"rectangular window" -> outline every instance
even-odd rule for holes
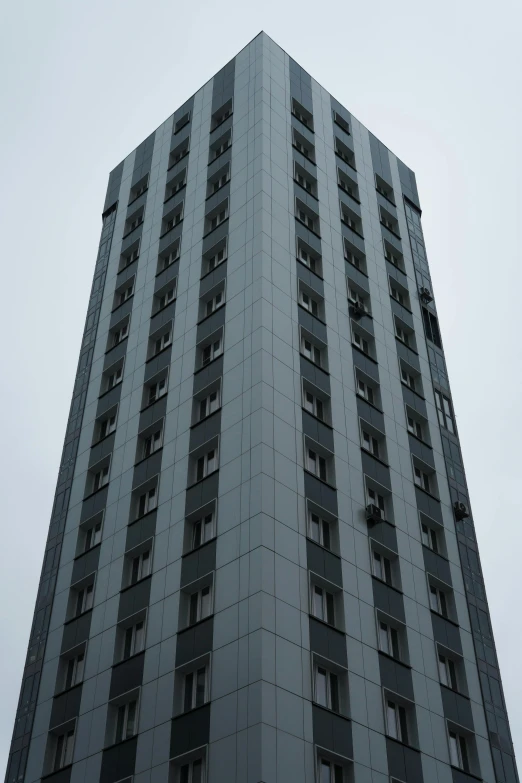
[[[145,631],[144,622],[140,621],[125,629],[123,640],[122,660],[124,660],[143,651],[145,639]]]
[[[76,596],[74,616],[77,617],[93,608],[94,584],[90,584],[76,592]]]
[[[366,300],[364,296],[351,284],[347,277],[348,298],[349,302],[353,305],[358,307],[364,311],[367,312]]]
[[[165,255],[160,258],[158,266],[158,274],[164,271],[180,258],[180,245],[178,241],[175,248]]]
[[[155,309],[154,314],[155,314],[167,307],[170,303],[174,301],[176,297],[176,279],[171,286],[162,293],[156,295]]]
[[[312,415],[322,421],[325,421],[325,407],[323,401],[308,389],[303,389],[303,407]]]
[[[189,139],[187,139],[182,142],[175,148],[171,152],[169,158],[169,170],[182,160],[189,152]]]
[[[70,730],[57,736],[52,768],[53,771],[55,772],[71,764],[72,765],[74,740],[74,729]]]
[[[215,160],[228,150],[232,143],[231,139],[231,135],[230,131],[225,134],[216,142],[211,146],[210,153],[210,158],[211,162]]]
[[[387,735],[408,745],[408,735],[406,709],[403,706],[390,699],[386,699],[386,715]]]
[[[217,111],[213,113],[211,121],[211,132],[224,122],[228,117],[232,115],[233,108],[232,99],[229,99],[226,103],[221,106]]]
[[[315,345],[309,340],[303,336],[301,338],[301,353],[308,359],[315,364],[320,367],[322,366],[322,360],[321,352],[320,348]]]
[[[223,353],[223,340],[222,335],[218,335],[220,336],[207,345],[202,348],[201,355],[201,366],[205,366],[218,357]]]
[[[370,356],[370,346],[369,341],[362,336],[358,331],[352,329],[352,343],[361,351],[368,356]]]
[[[318,218],[317,214],[305,208],[298,202],[296,208],[296,218],[311,231],[318,234]]]
[[[317,618],[333,626],[335,625],[335,604],[334,595],[318,585],[312,585],[312,614]]]
[[[429,475],[418,467],[414,465],[414,482],[417,486],[426,491],[430,493],[430,479]]]
[[[184,764],[179,767],[179,777],[176,778],[176,783],[200,783],[204,783],[204,763],[202,759],[196,759],[192,761]]]
[[[367,503],[376,507],[382,514],[384,519],[385,508],[385,504],[384,497],[375,490],[373,488],[367,487],[366,491],[367,497]]]
[[[196,670],[185,674],[183,686],[183,711],[187,712],[206,703],[208,699],[207,692],[207,667],[204,666]]]
[[[408,331],[395,319],[395,334],[398,339],[407,346],[411,347],[410,335]]]
[[[361,430],[362,444],[363,448],[374,456],[378,458],[380,457],[379,447],[379,443],[376,437],[371,434],[363,429]]]
[[[99,436],[98,440],[100,441],[109,435],[113,433],[116,429],[116,413],[110,415],[106,418],[99,422]]]
[[[130,573],[130,584],[132,585],[145,578],[151,574],[151,550],[146,550],[132,559]]]
[[[167,378],[163,378],[158,381],[154,383],[149,387],[148,396],[148,404],[151,404],[155,402],[167,393]]]
[[[112,337],[112,344],[108,347],[115,347],[125,339],[129,336],[129,321],[122,326],[113,332]]]
[[[376,174],[375,176],[376,186],[376,191],[385,198],[393,204],[395,204],[395,201],[393,193],[393,187],[386,182],[380,176]]]
[[[186,125],[190,122],[190,112],[186,112],[182,117],[177,120],[174,126],[174,134],[176,134]]]
[[[312,297],[309,293],[305,292],[302,288],[300,288],[299,295],[299,304],[306,310],[314,316],[319,318],[319,305],[316,299]]]
[[[122,256],[119,269],[120,273],[134,262],[138,260],[139,256],[139,247],[136,247],[125,255]]]
[[[382,206],[379,208],[380,214],[380,223],[395,235],[400,238],[400,234],[398,220],[386,210]]]
[[[401,366],[401,381],[407,386],[414,391],[416,391],[416,381],[415,377]]]
[[[218,265],[227,260],[227,249],[226,245],[224,245],[215,251],[209,256],[205,259],[204,264],[204,269],[203,273],[206,274],[214,270]]]
[[[390,293],[391,297],[397,301],[401,305],[407,308],[409,303],[406,294],[396,285],[390,283]]]
[[[373,405],[375,397],[374,396],[374,392],[371,386],[370,386],[364,381],[357,377],[356,382],[356,390],[357,394],[368,402]]]
[[[186,185],[186,169],[184,169],[182,173],[174,178],[174,179],[167,183],[166,192],[165,202],[172,198],[183,189]]]
[[[401,660],[399,640],[399,635],[397,629],[391,626],[387,623],[383,621],[379,621],[379,647],[381,651],[399,660]]]
[[[84,551],[87,551],[97,545],[101,542],[101,530],[102,526],[101,522],[97,522],[97,523],[88,528],[85,532],[85,542]]]
[[[423,440],[423,436],[422,427],[419,421],[415,418],[410,415],[407,415],[407,428],[409,432],[421,440]]]
[[[316,703],[335,712],[340,712],[340,702],[339,679],[337,674],[319,665],[314,665],[314,699]]]
[[[335,151],[336,155],[348,165],[356,171],[355,158],[353,151],[337,137],[335,137],[335,143],[334,141]]]
[[[318,259],[309,251],[302,242],[298,240],[297,245],[297,256],[298,260],[310,269],[313,273],[320,275],[320,263]]]
[[[362,258],[353,251],[345,240],[344,247],[344,254],[345,260],[353,266],[364,274],[366,274],[365,262],[363,258]]]
[[[209,299],[204,303],[204,308],[203,312],[202,317],[207,317],[214,313],[218,309],[225,304],[225,293],[223,289],[216,293]]]
[[[214,513],[210,512],[194,522],[192,528],[192,549],[195,549],[215,537]]]
[[[325,482],[328,480],[327,463],[326,459],[311,448],[306,448],[306,466],[308,471],[312,473],[318,478]]]
[[[429,585],[429,593],[430,609],[447,618],[449,616],[448,611],[448,606],[446,594],[440,589],[433,585]]]
[[[387,261],[402,271],[403,269],[403,261],[402,256],[399,252],[395,250],[389,245],[385,244],[385,257]]]
[[[390,585],[393,585],[392,570],[392,565],[390,560],[378,551],[372,550],[372,571],[373,575],[382,581]]]
[[[315,164],[315,153],[313,145],[309,142],[300,134],[294,129],[293,132],[293,147],[299,152],[306,158]]]
[[[435,530],[422,522],[421,527],[421,531],[422,543],[436,553],[438,553],[439,549],[438,545],[437,534]]]
[[[109,483],[109,465],[106,465],[94,474],[92,488],[92,492],[95,492],[105,486]]]
[[[436,316],[425,308],[422,308],[422,311],[425,329],[427,339],[434,343],[438,348],[442,348],[440,333]]]
[[[163,444],[162,441],[163,433],[162,426],[160,428],[143,439],[142,449],[142,453],[141,458],[144,459],[150,456],[161,448]]]
[[[172,344],[172,330],[170,329],[159,337],[152,340],[152,356],[156,356]]]
[[[338,168],[337,170],[338,186],[353,199],[358,203],[360,203],[359,196],[359,192],[357,183],[352,180],[345,172]]]
[[[344,783],[344,774],[343,767],[339,764],[323,758],[320,758],[318,763],[319,765],[319,783]]]
[[[331,536],[330,523],[319,516],[316,512],[309,511],[309,535],[312,540],[327,549],[331,549]]]
[[[205,454],[197,459],[196,468],[196,476],[195,480],[199,481],[216,471],[218,466],[217,453],[217,449],[211,449]]]
[[[341,218],[342,222],[359,235],[363,237],[362,228],[362,222],[360,217],[353,213],[341,202]]]
[[[157,487],[153,487],[138,497],[137,519],[141,517],[153,510],[157,507]]]
[[[132,278],[130,285],[127,285],[123,288],[118,290],[116,296],[116,300],[115,307],[120,306],[133,296],[134,292],[134,278]]]
[[[116,722],[115,739],[115,743],[121,742],[134,736],[137,731],[137,700],[133,700],[118,707]]]
[[[452,689],[458,692],[458,688],[455,664],[453,660],[438,652],[438,665],[440,682],[447,687]]]
[[[216,389],[211,392],[203,399],[199,400],[198,413],[198,420],[201,421],[220,408],[220,398],[219,389]]]
[[[182,222],[183,218],[183,202],[177,209],[175,213],[168,216],[163,220],[162,232],[162,236],[166,234]]]
[[[469,764],[466,739],[464,736],[460,735],[453,731],[449,731],[450,764],[453,766],[457,767],[469,773]]]
[[[64,689],[72,688],[83,680],[85,654],[82,652],[67,661],[67,666],[65,676]]]
[[[334,110],[333,113],[333,117],[334,123],[338,125],[342,130],[348,134],[350,133],[350,129],[349,122],[340,114]]]
[[[230,167],[228,166],[223,170],[222,170],[211,179],[208,184],[207,194],[207,198],[219,191],[223,187],[229,182],[230,178]]]
[[[200,590],[190,595],[188,613],[188,625],[192,625],[209,616],[212,612],[212,595],[210,586],[206,586]]]
[[[303,106],[293,98],[292,103],[292,114],[304,125],[309,129],[313,131],[313,118],[311,113],[303,107]]]
[[[451,433],[455,433],[455,426],[451,403],[450,399],[437,390],[434,390],[435,400],[439,424],[450,431]]]
[[[143,210],[139,214],[127,220],[125,226],[125,232],[124,236],[128,235],[143,223]]]

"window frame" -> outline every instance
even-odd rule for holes
[[[212,616],[213,614],[213,605],[214,595],[213,584],[204,584],[196,590],[190,593],[187,593],[188,599],[187,601],[186,628],[190,627]],[[204,600],[208,594],[208,602]],[[194,595],[197,598],[194,600]]]

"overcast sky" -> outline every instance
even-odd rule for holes
[[[3,562],[1,570],[0,775],[8,752],[101,225],[101,215],[109,171],[263,29],[416,173],[429,258],[514,742],[522,759],[522,707],[520,678],[521,608],[514,596],[521,588],[522,512],[520,471],[521,403],[520,292],[522,288],[520,245],[522,7],[519,1],[441,0],[435,3],[412,0],[343,2],[262,0],[254,10],[247,2],[168,2],[164,0],[5,0],[0,11],[0,157],[0,178],[3,302],[0,327],[3,382],[0,386],[2,425]]]

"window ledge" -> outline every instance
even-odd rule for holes
[[[310,416],[323,425],[328,428],[328,429],[333,431],[333,427],[325,421],[321,419],[309,411],[306,407],[302,406],[301,407],[303,411],[305,411]]]
[[[222,151],[217,155],[210,161],[209,160],[208,166],[212,165],[212,164],[230,150],[232,146],[232,143],[230,143],[225,150]]]
[[[412,668],[410,665],[391,655],[387,653],[382,650],[378,650],[378,654],[386,658],[391,660],[405,668],[411,670]]]
[[[385,228],[394,236],[398,239],[402,241],[402,239],[401,235],[397,233],[392,229],[391,229],[382,221],[380,221],[381,225]]]
[[[382,197],[390,204],[396,208],[397,208],[397,206],[395,202],[391,200],[391,199],[376,188],[376,192]]]
[[[366,454],[370,456],[378,462],[385,467],[389,469],[389,464],[385,462],[385,461],[378,457],[370,451],[361,446],[361,451]]]
[[[445,620],[457,628],[460,628],[459,623],[446,616],[435,610],[433,610],[430,606],[430,612],[436,616],[437,616]]]
[[[193,374],[196,375],[203,371],[203,370],[207,368],[215,362],[219,360],[223,356],[224,352],[222,352],[217,356],[210,360],[209,362],[202,366],[197,368],[194,372]]]
[[[196,325],[198,326],[200,325],[209,319],[217,312],[223,308],[226,304],[226,301],[222,301],[224,302],[221,304],[213,310],[210,314],[205,316],[199,320],[198,320]]]
[[[311,365],[319,370],[327,376],[330,376],[329,372],[311,360],[305,355],[301,352],[300,351],[300,356],[310,363]]]
[[[335,486],[324,480],[306,468],[303,468],[304,472],[312,476],[321,483],[326,486],[335,491],[336,491],[336,486]]]
[[[45,780],[50,779],[54,776],[59,774],[68,769],[72,769],[73,764],[71,763],[51,772],[41,776],[41,780]]]
[[[172,343],[169,343],[169,344],[156,353],[154,355],[147,359],[145,363],[147,364],[149,363],[168,350],[172,347]]]
[[[364,271],[360,269],[354,264],[345,257],[344,259],[346,263],[347,263],[354,268],[361,274],[368,279],[368,274]]]
[[[362,400],[363,401],[375,410],[381,414],[383,414],[383,411],[375,405],[367,400],[366,398],[356,392],[356,396],[357,398]]]
[[[360,206],[361,204],[360,200],[351,194],[338,182],[338,186],[343,194],[344,194],[353,201]]]
[[[133,204],[142,196],[146,193],[147,193],[149,188],[147,187],[137,196],[130,201],[128,202],[127,207],[129,207]]]
[[[64,626],[68,625],[72,623],[76,620],[90,613],[92,613],[93,609],[91,608],[73,617],[66,620],[63,624]]]
[[[346,165],[350,167],[353,171],[357,171],[356,167],[351,163],[346,160],[336,149],[335,151],[335,155]]]
[[[141,408],[139,412],[141,413],[147,410],[158,402],[162,399],[167,396],[168,392],[166,392],[152,402]]]
[[[184,716],[189,714],[191,715],[209,705],[211,701],[209,697],[204,703],[183,711],[176,714],[172,716],[172,721],[183,718]]]
[[[295,220],[305,227],[305,228],[313,234],[318,238],[321,239],[321,235],[313,229],[311,228],[297,216],[295,216]]]
[[[233,115],[233,111],[231,111],[227,117],[226,117],[217,124],[210,130],[210,134],[214,133],[213,132],[219,128]]]
[[[182,558],[188,557],[190,555],[195,552],[199,552],[202,549],[207,546],[211,543],[216,540],[216,535],[215,535],[207,541],[204,542],[197,547],[195,547],[182,554]]]
[[[215,231],[229,220],[229,216],[227,216],[223,221],[218,224],[218,225],[211,229],[203,235],[202,239],[204,239],[214,232]]]
[[[122,378],[122,380],[115,384],[109,389],[108,389],[104,392],[98,396],[98,400],[102,399],[104,397],[116,388],[122,384],[123,380]]]
[[[335,715],[349,722],[351,721],[351,718],[347,715],[339,711],[336,711],[330,708],[324,706],[312,699],[313,706],[325,711],[326,713]]]
[[[187,150],[180,158],[168,167],[167,171],[169,171],[171,170],[177,165],[186,157],[188,156],[189,152],[189,150]]]
[[[53,699],[60,697],[70,692],[76,688],[80,687],[83,683],[83,678],[81,681],[77,683],[54,694]]]
[[[166,267],[157,272],[155,276],[156,278],[162,274],[179,262],[180,257],[178,255],[178,258],[177,258],[173,261]]]
[[[406,431],[408,431],[408,435],[410,436],[431,450],[433,450],[431,445],[427,442],[418,436],[413,433],[409,430]]]
[[[109,433],[102,438],[92,443],[90,448],[92,449],[105,441],[109,438],[114,435],[116,430],[113,430],[113,431]]]
[[[418,352],[407,343],[405,342],[400,338],[396,335],[395,336],[396,341],[403,345],[404,346],[414,354],[417,356],[419,355]]]
[[[103,751],[108,750],[115,747],[121,746],[126,743],[131,741],[132,740],[136,739],[137,735],[137,733],[130,737],[119,741],[103,747]]]
[[[207,196],[206,197],[205,201],[211,200],[210,199],[219,192],[230,183],[230,176],[229,179],[223,184],[218,188]]]
[[[385,255],[385,260],[396,269],[402,273],[405,277],[407,277],[407,273],[397,264],[392,261],[390,261]]]
[[[187,485],[186,489],[189,490],[205,481],[206,479],[214,475],[219,472],[219,467],[216,468],[216,469],[206,475],[202,478],[196,481],[191,484]]]
[[[184,183],[176,192],[172,194],[167,198],[164,200],[163,204],[166,204],[186,188],[186,183]]]
[[[388,739],[398,744],[403,747],[406,747],[418,753],[422,752],[416,747],[411,745],[391,736],[386,733],[385,736]]]
[[[205,417],[190,425],[191,430],[197,427],[201,424],[208,421],[210,419],[214,416],[219,412],[221,411],[221,404],[217,409],[213,411],[209,414],[205,416]]]
[[[148,511],[144,514],[140,516],[128,523],[127,527],[129,527],[141,521],[147,517],[151,515],[157,511],[157,505],[156,507]]]
[[[125,304],[129,301],[134,297],[134,293],[133,293],[123,302],[122,302],[115,307],[111,310],[111,315],[119,309]]]
[[[353,348],[364,356],[368,359],[373,363],[377,365],[378,365],[378,362],[371,356],[365,352],[355,344],[352,342],[351,344]]]
[[[306,539],[322,549],[322,550],[331,554],[338,559],[341,560],[341,556],[332,550],[326,547],[313,539],[308,535],[306,535]]]
[[[463,693],[448,686],[441,682],[440,684],[441,688],[444,688],[454,694],[458,695],[462,697],[468,701],[470,701],[470,697]]]
[[[139,652],[133,654],[123,659],[118,661],[112,665],[112,669],[114,669],[120,666],[130,660],[136,658],[141,655],[145,655],[145,649],[144,649]]]
[[[161,240],[177,227],[182,225],[184,218],[182,217],[180,221],[179,221],[169,229],[162,234],[160,235],[159,239]]]
[[[134,463],[134,468],[149,459],[155,454],[159,453],[163,450],[163,446],[161,446],[158,448],[150,454],[146,456]]]
[[[95,495],[99,493],[105,489],[109,486],[110,480],[107,483],[95,490],[86,495],[82,498],[82,502],[89,499]]]
[[[425,401],[425,397],[424,397],[418,392],[413,389],[406,383],[401,379],[401,384],[420,399],[424,401]]]
[[[316,616],[309,612],[309,618],[312,619],[326,627],[334,631],[343,636],[345,636],[345,632],[337,627],[328,623],[320,618],[316,617]]]
[[[162,307],[157,310],[153,313],[151,315],[151,320],[157,316],[159,314],[165,310],[172,304],[176,302],[177,298],[177,296],[175,296],[172,300]]]
[[[466,775],[475,780],[479,781],[483,781],[483,778],[480,777],[469,771],[467,771],[460,767],[450,764],[450,768],[455,770],[461,773],[462,774]]]
[[[429,491],[420,486],[414,482],[414,484],[415,488],[419,490],[434,500],[438,503],[440,503],[440,499]]]
[[[306,309],[299,301],[298,303],[298,307],[315,319],[323,325],[326,326],[326,322]]]
[[[146,580],[150,580],[152,578],[152,574],[150,574],[144,577],[131,584],[126,586],[120,590],[120,594],[128,591],[133,587],[146,581]],[[134,656],[129,656],[132,657]]]
[[[364,240],[364,235],[360,233],[357,229],[355,229],[351,226],[342,218],[341,219],[341,223],[351,230],[351,231],[362,239]]]
[[[336,119],[333,120],[333,121],[335,125],[341,129],[347,136],[350,136],[351,134],[349,130],[349,129],[344,128],[343,126],[338,123]]]
[[[75,561],[79,559],[84,556],[98,547],[101,547],[101,540],[99,543],[80,553],[73,558],[74,562]]]
[[[142,220],[139,224],[122,236],[122,241],[126,239],[129,236],[135,231],[142,226],[144,221]]]
[[[309,162],[313,165],[315,166],[316,165],[316,161],[303,153],[295,144],[296,143],[292,143],[292,145],[293,149],[294,149],[301,154],[304,159]]]
[[[187,631],[195,628],[214,616],[214,612],[212,612],[212,613],[201,619],[178,630],[178,634],[183,633]]]
[[[372,574],[372,579],[375,580],[380,583],[385,585],[397,593],[401,595],[403,595],[403,591],[400,589],[389,583],[384,580],[381,579],[374,574]]]
[[[138,257],[134,259],[130,262],[118,270],[117,275],[119,275],[128,269],[135,263],[139,260],[139,255]]]
[[[207,277],[215,271],[218,267],[227,262],[228,258],[225,258],[220,262],[211,270],[210,270],[200,277],[200,281],[204,280]]]
[[[318,278],[319,280],[323,281],[323,277],[316,272],[315,272],[309,267],[300,259],[296,255],[296,261],[305,268],[312,274]]]
[[[114,349],[123,343],[128,340],[128,335],[110,348],[106,350],[104,355],[106,356],[111,353]]]
[[[294,176],[293,182],[299,186],[303,192],[310,196],[316,201],[318,202],[319,200],[317,196],[302,185],[301,184]]]
[[[304,122],[292,111],[291,113],[292,117],[293,117],[310,132],[315,135],[315,131],[311,128]]]
[[[172,136],[176,136],[179,132],[180,133],[183,128],[190,124],[191,120],[190,118],[185,122],[178,128],[173,130]]]

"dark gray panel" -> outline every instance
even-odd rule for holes
[[[134,585],[122,591],[120,595],[120,601],[118,611],[118,622],[147,607],[149,603],[151,584],[151,577],[147,577]]]
[[[149,479],[159,474],[161,470],[162,451],[158,450],[135,466],[134,470],[132,488],[134,489],[142,484]]]
[[[394,526],[384,521],[383,521],[372,524],[370,534],[371,538],[380,543],[392,551],[397,552],[397,541],[396,530]]]
[[[443,524],[441,508],[440,507],[440,502],[435,498],[431,496],[416,486],[415,487],[416,501],[417,507],[420,511],[426,514],[442,524]]]
[[[170,345],[169,347],[161,352],[158,356],[153,358],[147,362],[145,367],[144,382],[146,384],[157,375],[160,375],[161,371],[170,366],[172,349]],[[162,402],[166,403],[166,397],[157,401],[154,405],[158,405]]]
[[[391,776],[405,783],[422,783],[423,779],[421,757],[419,752],[399,742],[387,737],[386,740],[386,746],[388,762],[388,768]]]
[[[426,572],[438,577],[443,581],[450,585],[452,584],[451,575],[451,571],[449,563],[447,559],[437,554],[423,545],[423,551],[424,563]]]
[[[103,751],[101,769],[99,783],[114,783],[114,781],[119,781],[133,774],[135,766],[137,742],[138,737],[134,736]]]
[[[316,291],[324,299],[324,285],[323,280],[306,267],[303,263],[296,263],[296,276],[301,280],[314,291]]]
[[[301,355],[300,360],[300,375],[307,380],[329,396],[330,396],[330,382],[328,374],[318,368],[311,362]]]
[[[179,260],[170,265],[169,267],[156,276],[154,289],[155,293],[162,289],[166,286],[171,282],[175,280],[179,273]]]
[[[197,371],[194,375],[194,381],[193,394],[195,395],[212,383],[222,377],[223,371],[223,356],[221,356],[205,367]]]
[[[387,656],[379,654],[380,681],[382,686],[397,694],[414,701],[414,694],[411,671],[409,668]]]
[[[206,653],[210,652],[212,648],[213,630],[213,617],[211,617],[185,630],[178,632],[176,650],[176,666],[180,666]]]
[[[106,194],[103,211],[104,213],[114,205],[118,201],[124,165],[124,161],[121,161],[110,174]]]
[[[361,398],[357,395],[356,399],[357,405],[358,416],[381,432],[385,432],[384,415],[378,410]]]
[[[306,329],[310,333],[319,339],[322,343],[327,344],[327,332],[326,325],[321,322],[316,318],[301,307],[298,307],[298,317],[299,325]]]
[[[397,161],[403,195],[408,199],[420,210],[420,205],[417,188],[415,175],[413,171],[406,166],[399,158]]]
[[[348,758],[353,758],[353,751],[351,725],[349,719],[321,707],[315,704],[312,704],[313,730],[314,741],[319,747],[324,748]]]
[[[361,352],[357,350],[352,345],[352,356],[354,365],[367,375],[378,383],[379,381],[378,365]]]
[[[211,272],[207,274],[201,279],[200,288],[200,297],[204,296],[216,286],[216,285],[227,277],[227,262],[225,261],[221,263]]]
[[[81,513],[80,522],[83,522],[104,509],[105,510],[108,491],[108,486],[104,487],[88,497],[83,501]]]
[[[226,199],[230,197],[230,182],[220,188],[218,192],[209,197],[206,201],[205,206],[205,214],[207,214],[218,206]],[[216,167],[216,171],[225,166],[227,161],[223,159],[226,153],[225,153],[221,156],[215,161]],[[219,162],[220,166],[217,166]]]
[[[103,369],[104,372],[110,367],[125,356],[127,351],[127,344],[129,340],[125,339],[119,343],[108,351],[105,355]]]
[[[81,556],[75,559],[71,580],[71,584],[74,584],[81,579],[97,570],[100,553],[100,545],[97,545]]]
[[[307,472],[305,472],[304,476],[305,496],[337,517],[337,501],[336,490],[322,482],[314,476]]]
[[[216,541],[213,540],[198,548],[198,549],[183,556],[182,561],[180,585],[181,588],[186,585],[215,570],[216,560]]]
[[[79,617],[65,624],[64,629],[61,648],[61,653],[70,649],[87,640],[89,636],[92,614],[92,609]]]
[[[370,146],[373,168],[374,172],[382,177],[391,187],[393,183],[391,172],[388,149],[371,133],[369,133]]]
[[[334,445],[333,430],[325,425],[306,411],[302,410],[302,415],[303,433],[308,436],[321,445],[332,452],[334,451]]]
[[[114,446],[115,433],[113,433],[105,438],[99,443],[91,447],[89,458],[89,468],[98,463],[98,462],[112,453]]]
[[[307,552],[307,566],[309,571],[321,576],[336,585],[342,588],[342,572],[341,559],[336,555],[320,546],[309,539],[306,540]]]
[[[402,595],[384,583],[376,579],[372,579],[374,602],[375,607],[395,618],[405,624],[405,615]]]
[[[438,614],[431,612],[431,615],[434,640],[444,646],[462,655],[462,646],[460,638],[460,631],[458,627]]]
[[[157,513],[157,509],[144,517],[127,526],[126,551],[132,549],[155,535]]]
[[[445,718],[465,727],[474,732],[474,727],[471,703],[469,699],[462,695],[453,691],[445,686],[441,686],[441,694]]]
[[[218,496],[218,483],[219,473],[218,471],[187,489],[186,496],[186,502],[185,511],[186,515],[191,514],[206,503],[209,502]]]
[[[210,703],[172,719],[170,750],[171,757],[175,757],[188,752],[193,749],[205,746],[209,740],[210,718]]]
[[[310,650],[344,667],[347,667],[346,638],[344,633],[319,621],[315,618],[309,617]]]
[[[208,337],[225,324],[225,308],[221,307],[210,316],[198,324],[196,340],[198,343]]]
[[[364,474],[369,476],[384,486],[391,490],[391,484],[389,468],[384,465],[365,451],[361,451],[362,468]]]
[[[112,699],[141,685],[143,678],[143,674],[145,655],[145,651],[134,656],[113,666],[111,676],[109,699]]]
[[[191,451],[197,448],[215,436],[220,434],[221,428],[221,410],[220,409],[191,429],[190,436],[189,450]]]
[[[53,700],[51,715],[49,726],[50,729],[78,716],[80,712],[80,707],[82,692],[82,685],[81,683],[76,686],[57,696]]]

